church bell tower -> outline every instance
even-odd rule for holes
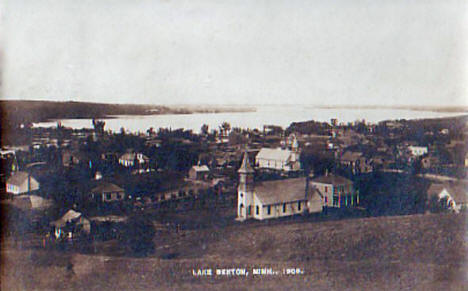
[[[238,196],[238,211],[237,220],[244,220],[253,216],[254,200],[253,202],[254,180],[254,171],[250,163],[249,158],[247,152],[245,152],[241,166],[238,171],[239,175]]]

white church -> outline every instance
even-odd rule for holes
[[[254,181],[254,170],[250,163],[247,153],[245,152],[241,166],[238,171],[239,175],[237,220],[242,221],[249,219],[256,219],[261,220],[294,215],[305,213],[321,213],[324,207],[341,208],[356,206],[359,202],[359,194],[354,192],[352,181],[336,175],[328,174],[311,179],[307,177],[294,178],[256,183]]]
[[[322,212],[322,198],[314,191],[308,191],[307,178],[295,178],[273,181],[262,182],[255,185],[254,180],[254,171],[251,165],[247,154],[244,154],[242,165],[238,171],[240,178],[238,189],[238,201],[237,220],[241,221],[252,218],[260,220],[294,215],[309,212]]]

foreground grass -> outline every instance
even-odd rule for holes
[[[1,290],[55,290],[62,289],[89,290],[218,289],[222,288],[242,290],[259,289],[290,289],[301,290],[305,289],[338,290],[344,289],[367,290],[427,289],[432,290],[464,290],[468,287],[466,275],[466,215],[423,215],[392,217],[368,218],[312,223],[298,223],[271,225],[259,223],[201,230],[184,231],[180,233],[161,233],[156,239],[156,253],[149,258],[136,258],[73,254],[61,252],[34,250],[21,251],[8,248],[2,248]],[[304,274],[295,276],[197,277],[192,276],[192,269],[205,268],[233,268],[271,267],[276,270],[292,267],[304,269]],[[164,259],[169,253],[173,259]]]

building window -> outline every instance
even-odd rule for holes
[[[283,206],[283,213],[287,212],[286,211],[286,203],[284,203]]]
[[[243,193],[240,193],[240,197],[243,198]]]
[[[302,202],[298,201],[298,211],[301,211],[301,203]]]
[[[107,200],[110,200],[111,198],[111,194],[109,193],[105,195]]]
[[[247,215],[251,215],[251,206],[248,206],[247,209]]]
[[[328,191],[328,187],[326,186],[325,186],[325,193],[329,192]]]
[[[259,215],[259,206],[256,206],[256,214]]]
[[[271,207],[272,206],[268,205],[267,210],[267,214],[270,215],[271,213]]]

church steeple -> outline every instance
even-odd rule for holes
[[[249,158],[247,152],[244,152],[243,160],[241,166],[238,171],[238,173],[243,174],[254,173],[254,171],[251,165],[250,164]]]
[[[241,166],[238,171],[239,175],[238,196],[238,220],[244,220],[250,217],[252,217],[253,213],[252,209],[254,204],[253,194],[254,188],[254,170],[251,165],[248,156],[247,152],[245,152]]]

